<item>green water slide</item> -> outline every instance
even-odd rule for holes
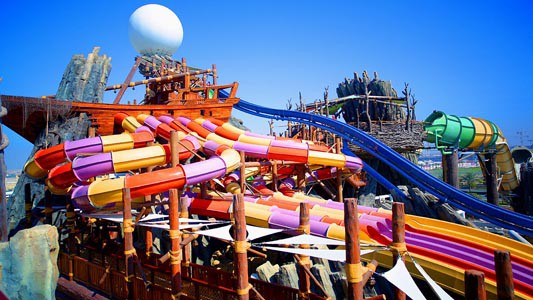
[[[431,115],[426,118],[424,128],[427,133],[427,141],[431,143],[435,143],[438,149],[442,151],[447,148],[456,148],[474,150],[481,150],[488,149],[494,146],[500,135],[498,128],[494,123],[480,118],[462,117],[446,114],[440,111],[434,111]]]
[[[439,150],[444,154],[449,154],[446,149],[453,148],[474,151],[481,151],[492,150],[496,152],[496,157],[502,179],[500,188],[507,191],[512,190],[518,186],[518,178],[514,166],[514,161],[506,141],[500,129],[492,122],[484,119],[472,117],[461,117],[446,114],[440,111],[435,111],[425,119],[424,129],[427,133],[426,142],[434,143]]]

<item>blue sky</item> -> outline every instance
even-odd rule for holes
[[[518,131],[524,131],[533,140],[533,55],[533,1],[518,1],[195,1],[5,1],[0,10],[0,32],[2,39],[0,50],[0,94],[31,96],[55,94],[64,70],[73,54],[89,54],[94,46],[101,46],[101,53],[112,57],[112,71],[107,84],[121,84],[132,66],[136,54],[128,39],[128,18],[135,9],[145,4],[156,3],[167,6],[177,14],[184,26],[184,41],[173,58],[186,57],[189,65],[205,69],[216,63],[221,83],[240,82],[238,96],[248,101],[275,108],[284,108],[288,99],[297,100],[300,91],[307,103],[321,98],[325,86],[329,86],[331,98],[338,83],[355,72],[379,72],[380,78],[392,81],[394,87],[399,91],[407,81],[419,101],[416,109],[418,118],[423,119],[436,109],[450,114],[485,118],[499,125],[511,144],[519,143]],[[12,142],[5,151],[7,166],[11,169],[21,169],[32,146],[3,127]],[[268,133],[267,120],[236,113],[255,132]],[[142,98],[138,90],[126,93],[123,101]],[[106,93],[105,102],[111,101],[116,94]]]

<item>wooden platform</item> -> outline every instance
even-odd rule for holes
[[[60,273],[68,278],[68,273],[72,272],[74,280],[92,289],[99,291],[111,299],[125,299],[127,294],[124,273],[125,264],[120,252],[116,255],[107,255],[95,249],[78,245],[77,253],[70,257],[66,252],[60,252],[58,258],[58,267]],[[229,300],[237,299],[236,282],[234,274],[213,268],[190,263],[189,267],[182,266],[182,290],[184,294],[180,299],[187,300]],[[158,255],[154,254],[149,260],[139,251],[142,262],[142,271],[138,265],[134,265],[133,289],[134,299],[153,299],[158,300],[171,299],[170,277],[169,264],[157,264]],[[250,282],[259,293],[266,299],[297,300],[299,291],[296,289],[250,278]],[[309,293],[309,300],[325,300],[325,298],[313,293]],[[250,300],[261,299],[250,291]],[[69,270],[69,263],[72,263],[72,270]],[[147,289],[143,276],[149,285]]]
[[[179,101],[172,104],[156,104],[148,105],[91,103],[59,100],[52,98],[41,98],[14,96],[0,95],[2,106],[6,107],[8,111],[7,115],[2,119],[2,123],[33,144],[38,135],[46,126],[46,120],[53,121],[63,118],[74,117],[84,113],[88,115],[91,121],[91,126],[96,128],[96,135],[108,135],[113,134],[113,119],[115,114],[121,112],[134,116],[141,114],[147,114],[156,116],[169,115],[176,117],[185,116],[192,119],[202,117],[212,117],[224,121],[228,121],[232,111],[232,106],[238,102],[239,98],[192,99]]]

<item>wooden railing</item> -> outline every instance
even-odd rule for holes
[[[105,255],[98,251],[85,247],[80,247],[78,253],[70,258],[67,253],[60,252],[58,259],[58,267],[61,274],[68,276],[69,272],[69,259],[72,259],[74,280],[90,288],[98,291],[113,299],[125,299],[127,295],[124,274],[124,259],[117,254]],[[238,298],[235,290],[236,282],[232,273],[191,263],[188,270],[182,270],[182,292],[188,296],[181,296],[182,300],[233,300]],[[133,283],[133,294],[135,299],[148,299],[171,300],[170,277],[167,264],[158,266],[147,264],[143,264],[142,271],[135,264]],[[289,300],[299,300],[298,289],[278,285],[250,278],[251,283],[264,299]],[[314,294],[310,294],[309,300],[324,300],[325,298]],[[250,299],[254,300],[259,298],[250,290]],[[142,277],[143,272],[146,279],[146,284]]]

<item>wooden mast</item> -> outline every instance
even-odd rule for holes
[[[309,299],[310,287],[310,278],[305,269],[311,268],[310,257],[305,255],[299,255],[300,258],[299,263],[301,266],[298,273],[299,281],[299,294],[302,299]],[[310,226],[309,207],[308,203],[300,202],[299,225],[298,232],[301,234],[310,234]],[[307,244],[301,244],[300,247],[302,249],[309,249],[311,245]]]
[[[363,288],[362,267],[360,257],[359,234],[359,226],[358,211],[356,199],[352,198],[344,200],[344,214],[345,232],[346,254],[346,264],[345,264],[348,287],[347,298],[349,300],[359,300],[363,299]]]
[[[171,245],[170,255],[171,273],[171,279],[172,299],[178,299],[181,295],[181,261],[180,257],[181,247],[181,235],[179,229],[179,191],[176,189],[169,189],[169,215],[170,227],[169,234]],[[179,163],[179,153],[177,148],[179,140],[177,131],[172,131],[170,138],[172,167],[176,167]]]
[[[392,213],[392,233],[393,243],[391,247],[392,252],[393,256],[393,264],[394,266],[399,259],[403,260],[406,252],[407,251],[405,241],[405,223],[404,204],[400,202],[393,202]],[[394,294],[396,300],[406,300],[406,294],[398,288],[394,287]]]
[[[246,224],[244,202],[244,195],[240,193],[233,196],[233,207],[235,223],[233,228],[234,236],[235,269],[235,275],[237,279],[237,284],[236,288],[237,294],[237,299],[242,300],[249,300],[249,294],[250,286],[248,278],[248,269],[247,250],[249,246],[246,240]]]

